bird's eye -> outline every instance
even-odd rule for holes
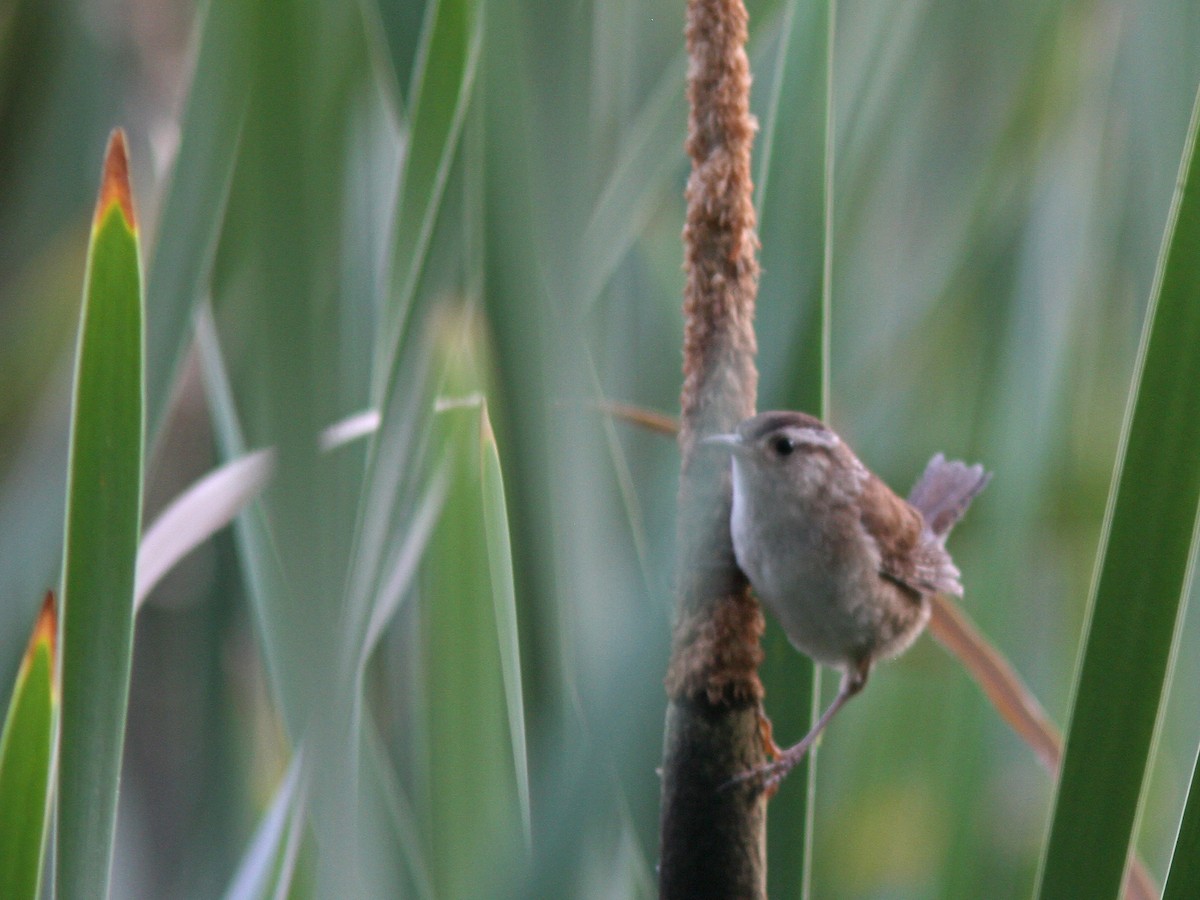
[[[772,439],[771,444],[772,448],[778,456],[783,457],[789,456],[796,448],[795,442],[789,437],[781,435]]]

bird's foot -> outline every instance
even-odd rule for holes
[[[744,784],[752,785],[770,796],[774,795],[782,781],[796,765],[800,763],[809,749],[809,742],[803,742],[784,751],[774,747],[776,757],[773,761],[737,774],[722,786],[722,791]]]

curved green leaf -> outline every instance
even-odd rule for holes
[[[1200,98],[1198,93],[1147,316],[1104,533],[1050,832],[1042,863],[1040,898],[1116,897],[1125,870],[1165,687],[1192,572],[1200,491],[1200,351],[1200,163],[1194,153]]]

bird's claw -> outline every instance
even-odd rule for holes
[[[739,773],[721,786],[720,790],[725,791],[743,784],[753,783],[757,789],[767,793],[769,797],[774,795],[782,781],[794,766],[796,762],[783,755],[773,761]]]

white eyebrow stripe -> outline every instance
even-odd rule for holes
[[[840,440],[836,434],[829,430],[797,427],[783,428],[783,434],[790,438],[795,444],[802,445],[832,448],[839,444]]]

